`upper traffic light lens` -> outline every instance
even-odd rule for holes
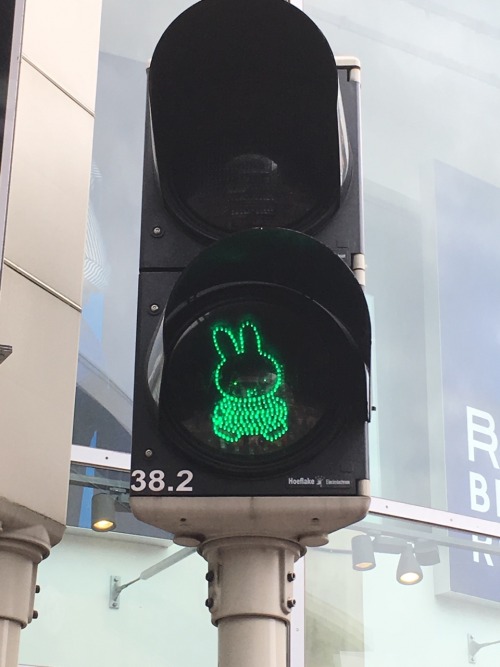
[[[335,60],[328,42],[312,21],[296,7],[280,0],[203,0],[182,13],[164,33],[155,50],[149,72],[149,94],[152,130],[158,180],[165,205],[178,223],[210,239],[254,227],[286,227],[305,231],[320,225],[337,210],[340,199],[339,135],[337,114],[338,78]]]
[[[196,181],[179,179],[176,185],[182,189],[188,184],[184,194],[186,203],[195,218],[203,219],[216,232],[230,233],[259,226],[266,227],[296,227],[316,208],[318,195],[313,183],[307,183],[296,170],[287,169],[287,157],[277,162],[276,149],[270,146],[268,151],[269,155],[254,153],[239,154],[223,162],[223,156],[217,156],[220,161],[218,165],[208,164],[205,170],[200,169],[200,180]],[[204,157],[198,154],[194,159],[199,160]]]

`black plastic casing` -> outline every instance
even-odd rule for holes
[[[355,496],[360,494],[360,482],[368,480],[367,423],[369,416],[369,380],[370,332],[366,304],[357,298],[351,308],[360,309],[362,325],[347,325],[347,336],[353,335],[360,348],[360,358],[366,369],[365,390],[365,412],[362,418],[352,420],[330,441],[326,441],[310,459],[273,475],[235,476],[220,468],[209,467],[186,452],[176,442],[166,441],[159,427],[158,416],[149,390],[146,371],[152,344],[162,325],[165,310],[168,315],[177,304],[169,304],[169,300],[182,273],[205,248],[217,243],[222,236],[202,234],[183,224],[176,212],[176,207],[167,205],[159,183],[158,162],[152,135],[150,100],[149,95],[146,119],[137,334],[134,399],[131,496],[186,497],[186,486],[190,497],[254,497]],[[363,253],[358,66],[338,66],[338,79],[349,145],[349,170],[331,214],[324,208],[316,223],[304,231],[329,248],[346,267],[353,268],[353,258]],[[282,0],[260,0],[256,3],[262,11],[265,3],[280,5],[279,11],[292,12],[299,22],[304,20],[301,12]],[[148,482],[156,475],[155,471],[161,471],[165,485],[160,491]],[[340,322],[350,319],[349,307],[345,307]],[[249,7],[254,0],[230,0]],[[204,0],[203,4],[211,2],[223,6],[226,0]],[[352,273],[347,281],[351,287],[355,280]],[[331,115],[336,118],[336,108],[331,108]],[[325,38],[317,30],[320,41]]]

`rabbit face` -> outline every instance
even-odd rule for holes
[[[261,436],[270,441],[275,440],[283,435],[288,429],[287,421],[288,409],[286,402],[275,394],[283,384],[283,368],[276,358],[263,350],[260,334],[256,325],[248,320],[240,325],[236,335],[229,327],[221,325],[214,327],[212,333],[214,345],[220,358],[214,373],[215,386],[223,398],[215,404],[212,420],[215,434],[229,442],[235,442],[243,436]]]
[[[275,361],[263,355],[247,354],[238,354],[226,361],[216,374],[216,381],[220,392],[234,397],[247,398],[253,396],[261,396],[275,391],[278,387],[280,369]]]

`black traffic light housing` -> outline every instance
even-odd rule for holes
[[[165,31],[154,52],[149,69],[141,233],[141,270],[182,269],[207,245],[229,233],[255,227],[285,227],[311,234],[334,250],[352,268],[351,255],[362,253],[359,145],[359,65],[354,58],[337,64],[327,41],[317,27],[302,11],[282,0],[202,0],[179,16]]]
[[[359,72],[355,62],[339,70],[327,41],[308,17],[284,0],[203,0],[183,13],[165,32],[155,49],[149,72],[143,196],[131,487],[132,507],[137,517],[173,532],[180,543],[240,532],[292,537],[313,545],[325,534],[363,517],[368,508],[367,427],[369,412],[370,320],[363,292],[351,268],[363,270],[359,150]]]

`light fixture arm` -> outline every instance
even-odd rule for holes
[[[476,663],[475,657],[478,652],[483,648],[491,645],[500,644],[500,640],[492,641],[494,642],[480,643],[476,642],[471,634],[467,634],[468,646],[468,660],[471,665]]]
[[[119,597],[121,593],[124,589],[141,580],[146,580],[152,577],[194,553],[197,549],[193,547],[185,547],[174,554],[163,559],[145,570],[136,578],[124,584],[120,584],[120,577],[116,575],[112,575],[110,581],[109,607],[112,609],[119,609],[120,604]]]

